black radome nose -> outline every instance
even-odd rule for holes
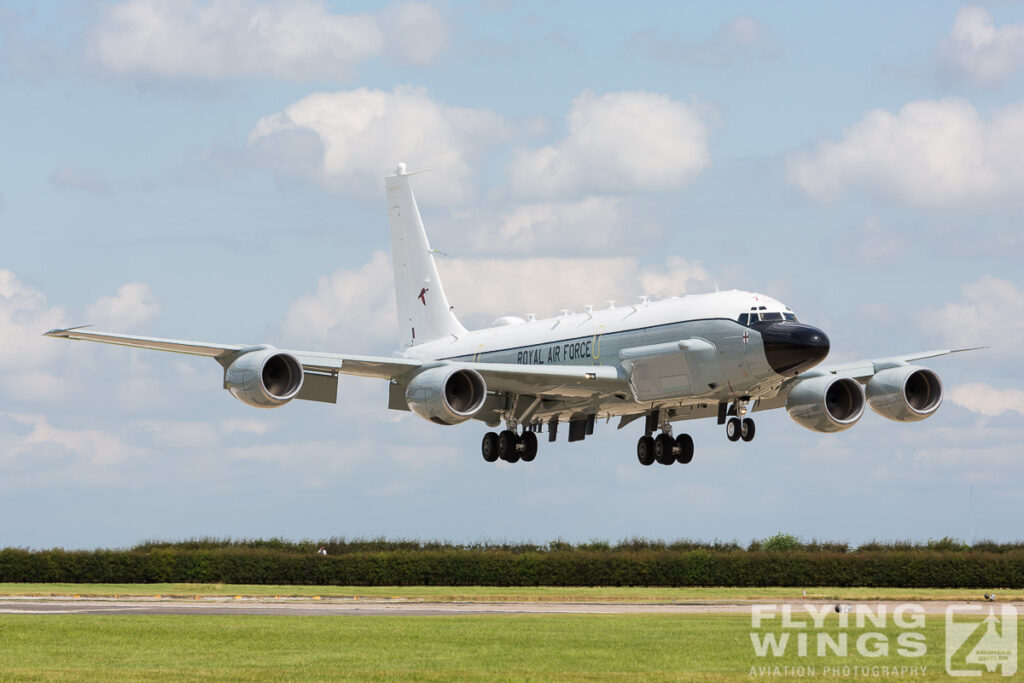
[[[813,326],[791,321],[758,323],[753,327],[761,334],[766,359],[774,371],[781,375],[795,375],[816,365],[828,355],[830,348],[829,339],[823,331]]]

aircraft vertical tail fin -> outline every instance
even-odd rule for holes
[[[453,312],[443,289],[408,177],[414,174],[406,172],[405,164],[399,164],[394,174],[386,177],[386,187],[389,212],[400,347],[404,348],[452,335],[460,335],[467,332]]]

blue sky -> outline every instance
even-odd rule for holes
[[[781,532],[832,540],[968,538],[1018,539],[1023,486],[1024,362],[1024,163],[1024,3],[585,3],[562,2],[326,3],[133,0],[129,2],[0,3],[0,445],[1,545],[38,547],[122,546],[148,538],[369,536],[533,540],[644,537],[748,540]],[[554,312],[647,294],[656,297],[734,287],[771,293],[831,335],[834,361],[985,344],[989,350],[933,361],[947,388],[944,406],[925,423],[896,425],[871,413],[838,436],[806,432],[781,411],[759,415],[756,441],[732,445],[713,421],[688,424],[698,450],[690,466],[641,468],[634,457],[636,430],[602,424],[587,442],[546,444],[532,465],[485,465],[478,452],[483,426],[439,427],[387,409],[383,383],[343,378],[337,407],[296,402],[274,411],[251,410],[220,389],[220,367],[206,360],[43,339],[46,328],[83,323],[139,334],[345,352],[389,354],[396,344],[383,177],[399,161],[431,170],[414,186],[433,245],[452,255],[439,263],[451,300],[468,325],[485,325],[500,315]]]

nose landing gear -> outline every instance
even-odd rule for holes
[[[738,397],[731,406],[724,402],[719,404],[718,423],[726,425],[726,435],[729,441],[735,442],[741,439],[746,442],[752,441],[755,433],[754,421],[746,416],[750,409],[751,397]],[[726,420],[728,415],[735,416]]]
[[[753,420],[749,418],[738,419],[734,417],[729,419],[726,425],[726,434],[728,439],[734,442],[741,439],[746,442],[752,441],[755,434],[755,425]]]

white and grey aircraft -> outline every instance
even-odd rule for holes
[[[390,357],[276,349],[272,346],[210,343],[145,337],[75,328],[52,330],[46,336],[213,357],[223,368],[223,386],[242,402],[258,408],[280,407],[294,399],[336,403],[339,374],[379,378],[389,382],[388,408],[410,411],[439,425],[455,425],[474,419],[504,431],[485,433],[481,448],[484,461],[532,461],[538,452],[538,432],[555,442],[560,424],[567,423],[570,443],[592,436],[596,419],[618,417],[620,429],[640,419],[644,431],[636,446],[641,465],[690,463],[695,447],[689,434],[673,435],[673,422],[715,417],[730,441],[752,441],[756,430],[750,412],[784,407],[795,422],[817,432],[838,432],[854,426],[868,405],[882,417],[901,422],[917,422],[934,414],[943,399],[942,382],[933,370],[910,363],[963,350],[935,350],[818,368],[831,346],[824,331],[799,321],[793,311],[775,298],[748,291],[723,291],[593,309],[546,319],[501,317],[486,329],[468,330],[460,323],[444,291],[404,164],[400,164],[386,180],[401,349]]]

